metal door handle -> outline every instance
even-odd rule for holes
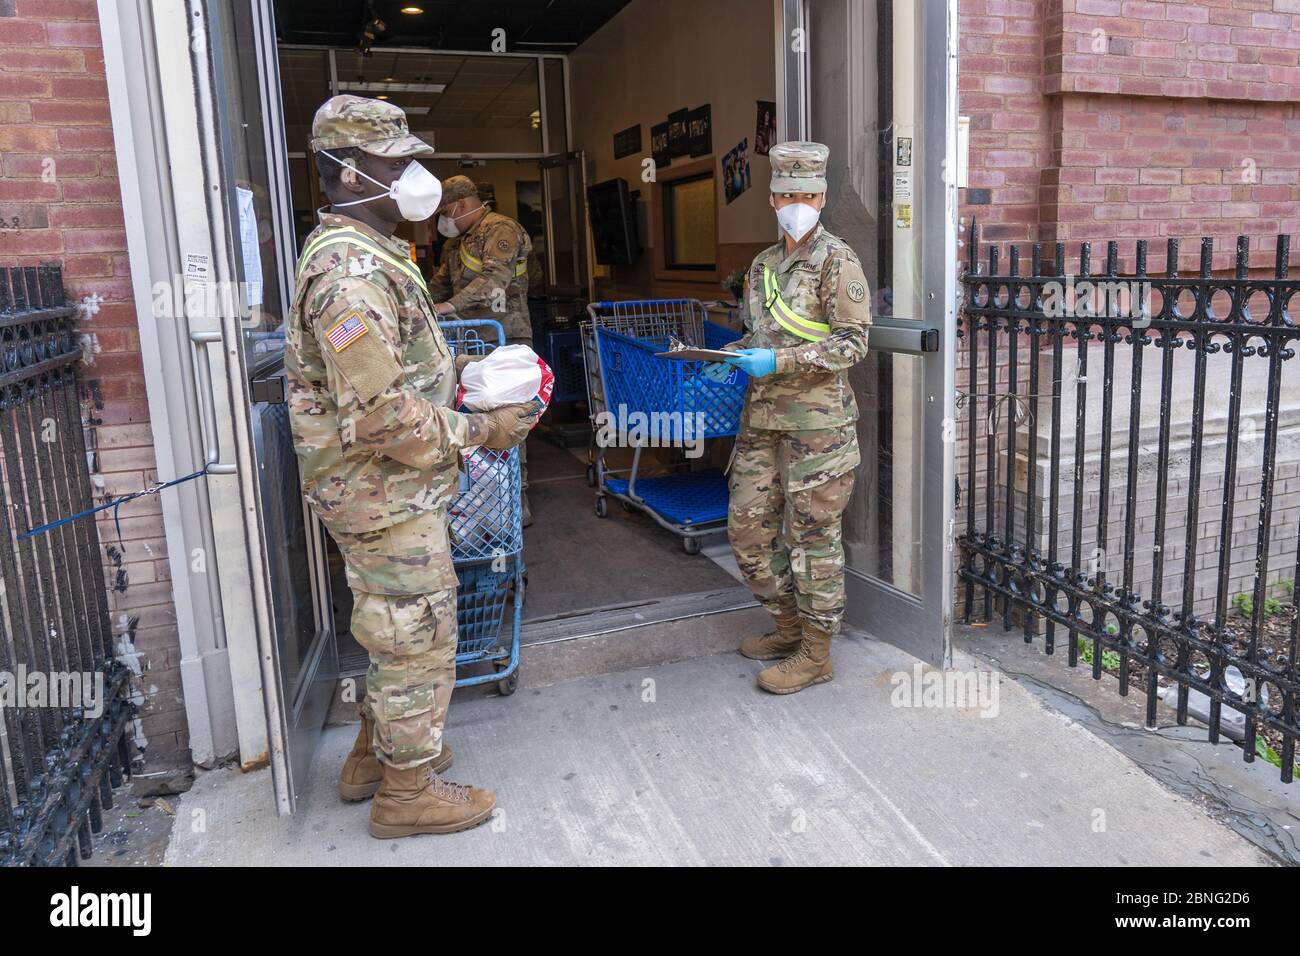
[[[237,474],[236,464],[220,462],[219,436],[215,399],[206,347],[211,343],[220,343],[224,340],[221,331],[190,332],[190,340],[196,348],[198,384],[205,422],[201,423],[204,429],[206,446],[205,469],[209,474],[226,475]]]

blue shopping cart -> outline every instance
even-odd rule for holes
[[[458,641],[455,661],[458,670],[471,664],[491,664],[492,672],[456,678],[457,688],[496,681],[503,696],[514,693],[518,684],[521,616],[525,592],[519,456],[517,448],[501,451],[481,446],[463,458],[459,492],[449,508],[449,525],[453,562],[458,579],[457,602]],[[483,355],[505,342],[503,325],[493,320],[452,320],[439,322],[453,354]],[[501,631],[507,608],[513,609],[509,647],[503,646]],[[495,331],[496,342],[485,340],[479,330]]]
[[[693,299],[595,302],[588,307],[589,320],[582,328],[593,433],[588,479],[597,489],[595,512],[602,518],[608,514],[607,497],[614,497],[629,508],[643,511],[660,525],[680,536],[687,554],[699,553],[699,538],[725,524],[728,502],[727,479],[719,469],[684,470],[665,476],[639,477],[642,451],[647,447],[682,447],[709,439],[736,435],[749,379],[737,369],[721,384],[700,375],[705,363],[673,361],[657,357],[672,341],[718,349],[739,337],[735,331],[709,321],[703,303]],[[613,470],[605,462],[606,450],[611,444],[634,449],[630,469]]]

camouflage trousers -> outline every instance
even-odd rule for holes
[[[456,580],[450,557],[445,516],[435,512],[387,528],[356,534],[332,532],[344,557],[353,598],[352,633],[370,656],[364,707],[376,726],[374,751],[381,763],[407,769],[432,760],[441,753],[443,728],[454,685],[457,638]]]
[[[801,431],[780,431],[741,427],[730,471],[728,536],[742,574],[753,595],[775,617],[787,617],[795,610],[802,620],[822,630],[836,634],[842,619],[845,601],[841,518],[850,497],[859,456],[854,424],[838,428]]]

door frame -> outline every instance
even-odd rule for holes
[[[252,471],[241,453],[241,430],[246,440],[246,416],[231,414],[238,405],[226,384],[239,378],[238,316],[157,313],[153,289],[171,289],[186,273],[187,260],[204,263],[211,281],[229,278],[231,246],[224,219],[214,212],[206,162],[213,153],[212,94],[204,41],[204,68],[196,71],[190,22],[204,23],[202,3],[153,4],[150,0],[97,0],[128,248],[128,262],[144,360],[143,370],[159,478],[166,479],[209,465],[207,478],[178,487],[160,496],[181,657],[180,668],[193,761],[209,766],[237,755],[244,770],[282,761],[277,719],[269,705],[275,698],[264,617],[259,610],[257,538],[249,524]]]
[[[954,569],[953,535],[955,506],[956,335],[959,281],[956,168],[957,146],[957,0],[915,0],[923,54],[916,73],[921,87],[917,99],[918,129],[925,172],[941,171],[942,175],[918,175],[923,303],[920,322],[878,316],[869,336],[872,351],[918,355],[923,363],[922,475],[920,597],[850,568],[846,570],[846,622],[878,638],[897,645],[934,666],[950,667]],[[808,4],[817,0],[774,0],[778,126],[784,139],[810,139],[810,83],[807,50]]]

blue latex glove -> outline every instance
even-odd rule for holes
[[[775,351],[771,349],[760,348],[756,349],[742,349],[724,361],[736,365],[753,378],[761,378],[773,374],[776,369],[776,358]]]
[[[724,384],[735,375],[735,370],[727,362],[713,362],[705,365],[701,371],[701,377],[717,384]]]

